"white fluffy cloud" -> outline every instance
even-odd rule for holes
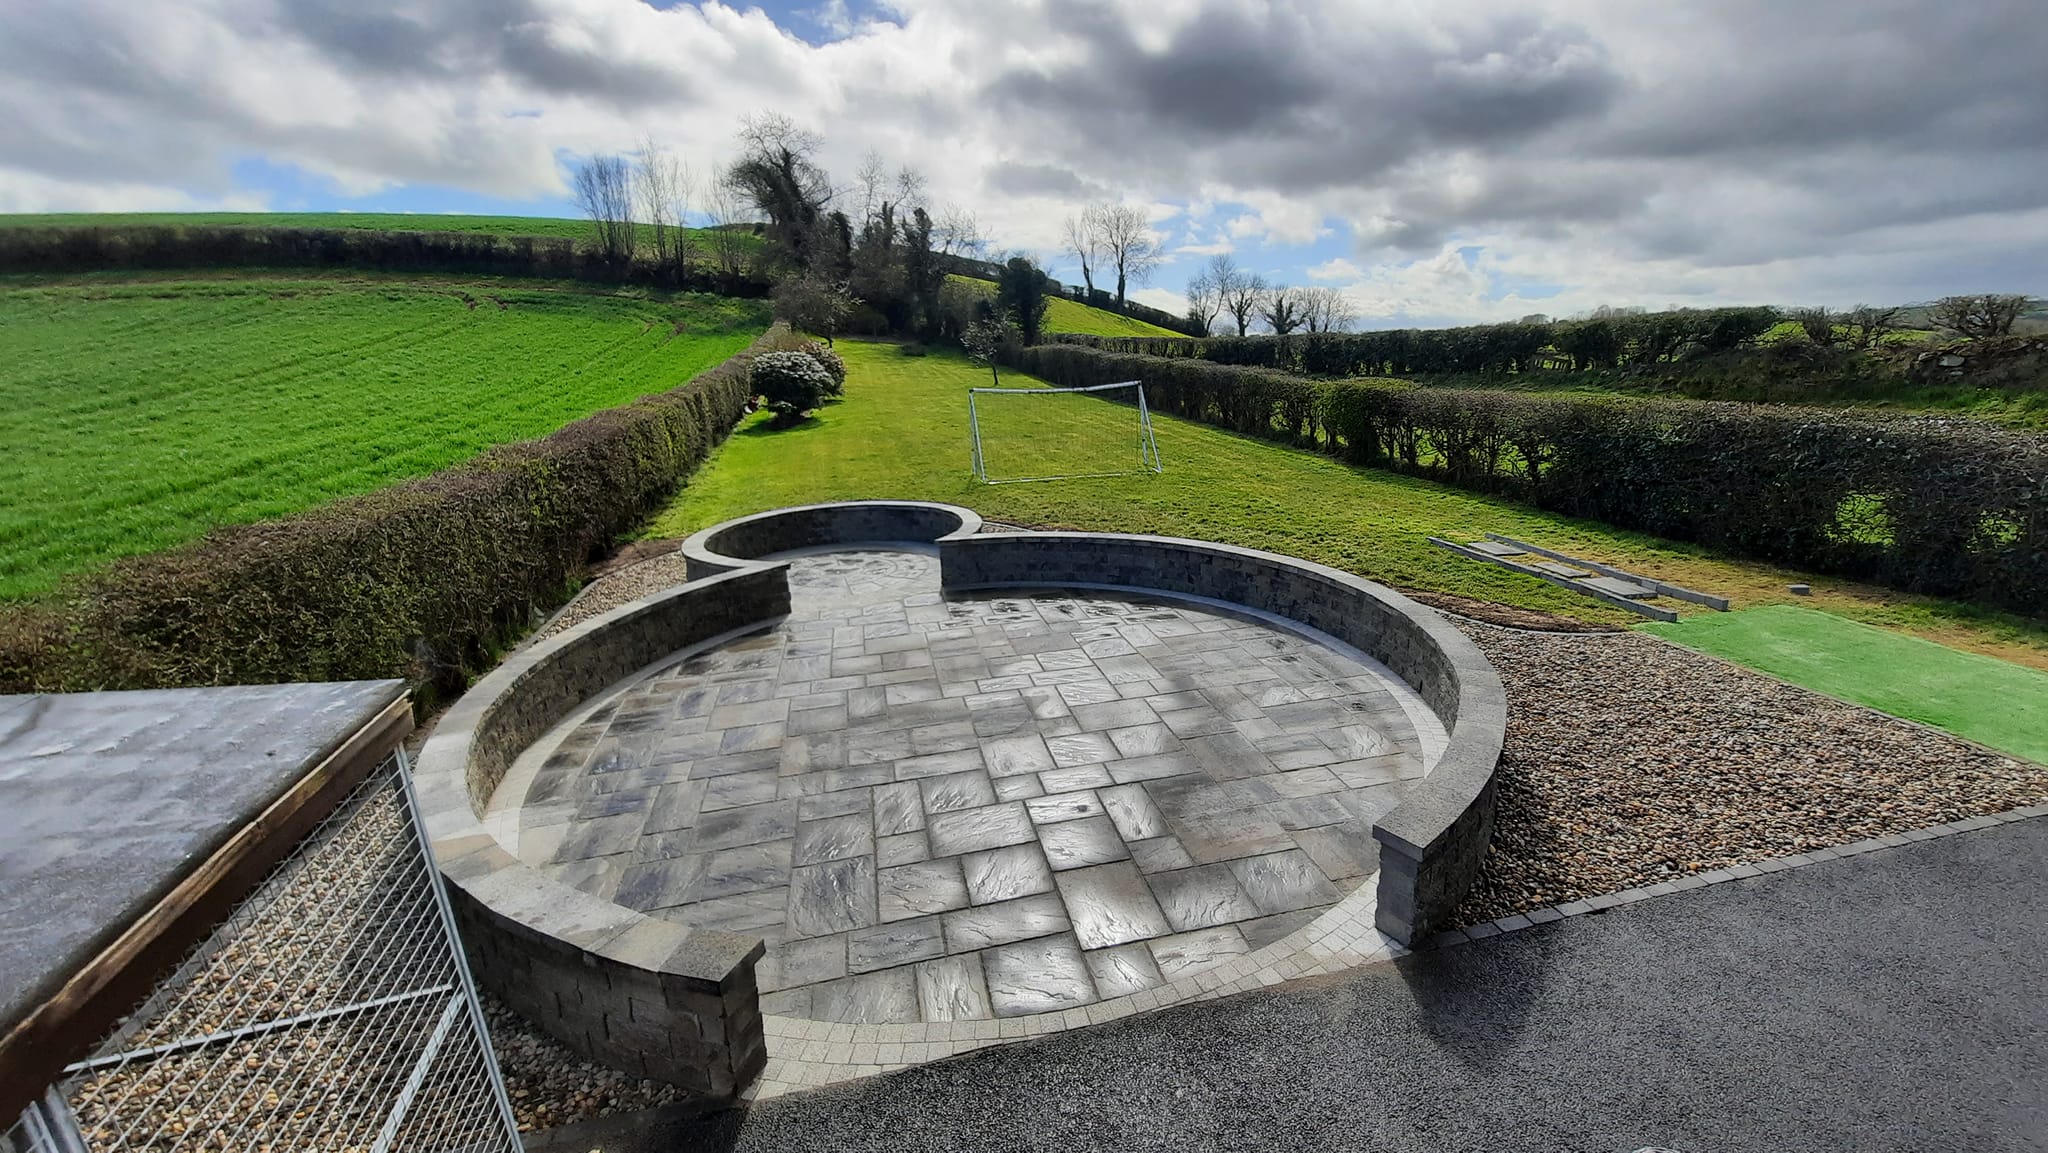
[[[0,46],[0,210],[231,207],[261,196],[235,179],[236,164],[253,158],[314,173],[347,195],[429,184],[511,201],[560,196],[564,156],[628,148],[650,133],[709,170],[727,155],[740,116],[775,108],[825,133],[827,167],[847,174],[870,147],[926,170],[936,199],[970,205],[1005,244],[1054,253],[1061,218],[1090,198],[1150,205],[1176,256],[1160,287],[1227,245],[1249,262],[1348,287],[1369,316],[1493,317],[1603,302],[1904,300],[1968,288],[2038,290],[2048,239],[2048,36],[2035,0],[1805,0],[1796,13],[1768,0],[1646,5],[1634,0],[1465,0],[1370,6],[1323,0],[889,0],[884,21],[837,0],[812,5],[808,19],[842,38],[809,44],[760,11],[710,2],[659,9],[635,0],[190,0],[173,6],[72,0],[11,6]]]

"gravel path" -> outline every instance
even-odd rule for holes
[[[1810,692],[1638,633],[1572,636],[1523,632],[1459,621],[1504,677],[1510,704],[1508,739],[1501,767],[1496,831],[1482,879],[1460,909],[1460,923],[1471,923],[1683,875],[2005,810],[2048,800],[2048,768],[1999,755],[1940,733]]]

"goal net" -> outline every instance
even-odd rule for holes
[[[970,388],[969,393],[970,443],[974,476],[987,483],[1104,477],[1163,471],[1141,382],[1130,381],[1083,388]]]

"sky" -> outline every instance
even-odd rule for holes
[[[934,204],[969,208],[998,248],[1032,253],[1068,283],[1080,276],[1060,247],[1061,221],[1094,200],[1145,208],[1167,259],[1134,297],[1179,312],[1186,280],[1218,252],[1275,282],[1342,289],[1367,327],[1478,322],[1614,306],[1903,303],[1968,291],[2048,293],[2048,19],[2039,0],[893,0],[785,0],[760,6],[628,0],[6,0],[0,25],[0,212],[240,209],[572,214],[566,175],[579,158],[661,142],[707,179],[732,158],[742,117],[775,110],[822,135],[824,164],[845,187],[867,151],[923,171]]]

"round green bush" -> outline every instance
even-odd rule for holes
[[[814,341],[804,343],[800,350],[814,359],[830,375],[832,383],[827,389],[825,395],[829,397],[843,396],[847,372],[843,359],[830,347]]]
[[[831,376],[815,358],[801,351],[778,351],[755,357],[750,370],[751,386],[776,415],[777,423],[788,423],[819,406],[833,384]]]

